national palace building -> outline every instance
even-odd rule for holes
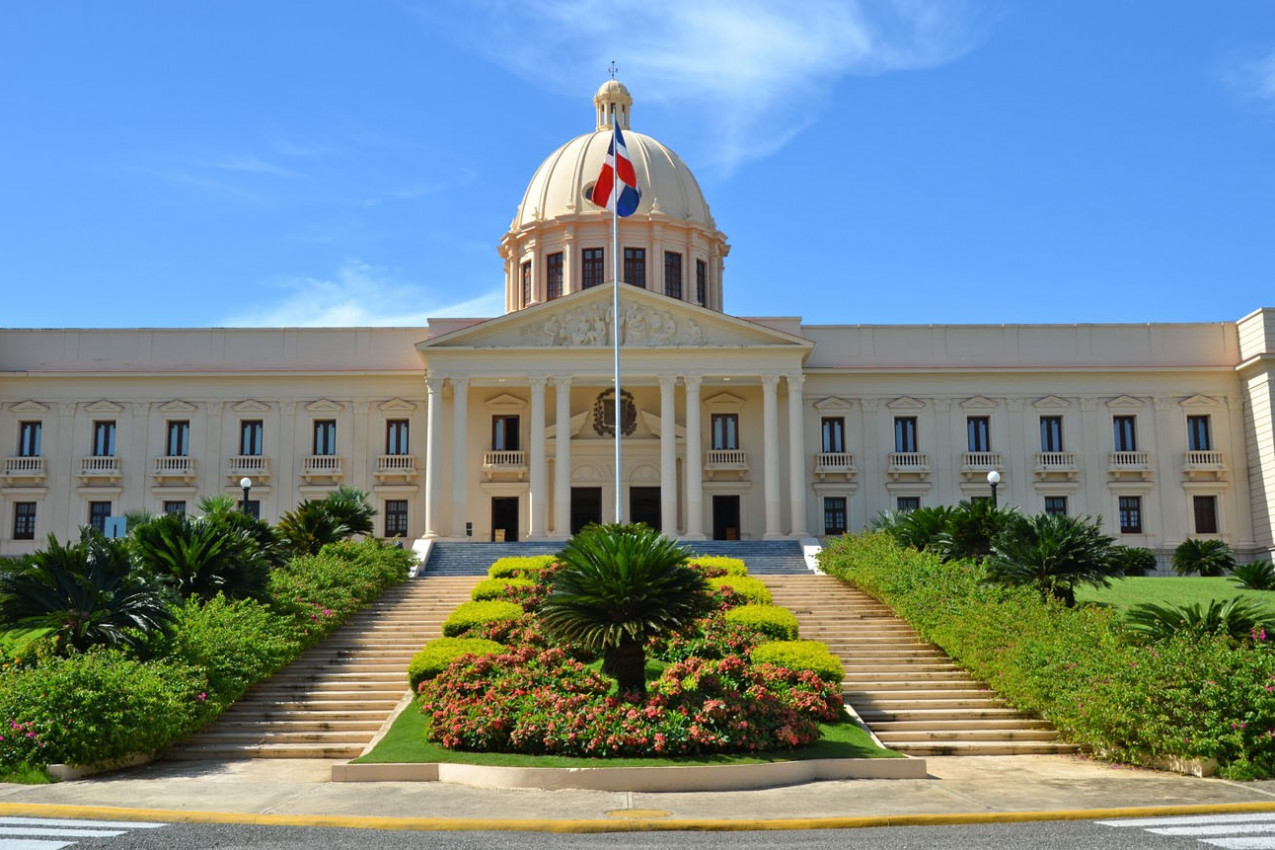
[[[369,492],[384,536],[484,541],[564,538],[585,523],[615,517],[614,434],[622,432],[622,514],[683,538],[800,539],[862,529],[878,512],[990,497],[989,471],[1000,474],[999,502],[1021,510],[1096,516],[1120,543],[1149,547],[1164,556],[1187,537],[1224,539],[1243,560],[1271,556],[1275,502],[1275,308],[1262,308],[1232,322],[1122,325],[822,325],[792,317],[740,318],[722,312],[728,246],[691,171],[668,146],[629,128],[632,97],[613,79],[595,94],[595,127],[553,151],[534,174],[500,245],[506,280],[506,314],[492,319],[433,319],[426,328],[0,329],[0,555],[20,554],[132,510],[195,512],[199,497],[222,492],[241,498],[241,479],[250,478],[249,508],[272,522],[303,499],[321,497],[343,483]],[[612,136],[611,121],[622,126],[643,194],[638,211],[622,222],[621,310],[612,311],[611,214],[587,201]],[[617,324],[623,352],[620,398],[613,383],[612,336]]]

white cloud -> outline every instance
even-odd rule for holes
[[[291,178],[295,176],[292,172],[279,166],[251,155],[234,155],[202,163],[203,167],[225,171],[261,174],[283,178]]]
[[[983,27],[967,0],[605,0],[478,0],[469,0],[466,14],[451,14],[434,3],[418,9],[418,15],[518,74],[550,89],[578,94],[581,80],[600,81],[610,60],[619,60],[621,78],[641,100],[699,113],[705,132],[716,132],[720,163],[727,168],[769,154],[814,121],[831,88],[844,76],[931,67],[953,61],[976,47],[983,37]]]
[[[428,318],[497,316],[504,313],[504,295],[503,286],[466,301],[450,302],[424,287],[395,280],[384,271],[357,260],[345,263],[331,278],[296,278],[275,284],[281,293],[276,300],[260,304],[250,311],[232,315],[217,324],[230,327],[413,327],[426,325]]]
[[[1251,50],[1236,50],[1222,57],[1218,67],[1218,77],[1241,99],[1251,101],[1256,100],[1275,107],[1275,49],[1269,49],[1265,53]]]
[[[1248,73],[1253,92],[1262,99],[1275,103],[1275,50],[1272,50],[1268,55],[1249,64]]]

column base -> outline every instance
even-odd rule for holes
[[[789,536],[781,532],[773,531],[769,531],[764,533],[762,540],[780,540],[789,539]]]

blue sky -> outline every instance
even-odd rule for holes
[[[732,248],[726,269],[726,308],[737,315],[801,315],[810,323],[1219,321],[1275,304],[1275,10],[1268,0],[1020,0],[841,0],[519,0],[307,0],[223,0],[214,4],[21,0],[0,6],[0,326],[419,325],[429,316],[498,315],[504,307],[498,243],[535,168],[557,146],[594,126],[591,98],[613,58],[635,98],[633,127],[671,146],[692,167]]]

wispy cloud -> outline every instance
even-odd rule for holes
[[[1243,93],[1271,104],[1275,106],[1275,48],[1264,55],[1239,63],[1232,75],[1232,81]]]
[[[984,19],[968,0],[605,0],[467,0],[468,15],[451,14],[434,1],[417,14],[516,73],[550,89],[578,93],[581,80],[597,80],[611,58],[620,61],[622,79],[643,99],[702,114],[703,132],[714,134],[720,162],[726,169],[773,152],[815,120],[831,88],[844,76],[934,67],[954,60],[979,46],[986,34]]]
[[[201,163],[202,167],[215,170],[244,173],[259,174],[289,179],[296,176],[293,172],[278,165],[266,161],[252,155],[232,155]]]
[[[409,327],[426,325],[428,318],[497,316],[504,312],[504,288],[496,289],[474,298],[458,302],[450,301],[425,287],[396,280],[384,270],[357,260],[348,262],[329,278],[301,277],[276,283],[277,299],[267,299],[250,311],[237,313],[217,323],[229,327]]]

